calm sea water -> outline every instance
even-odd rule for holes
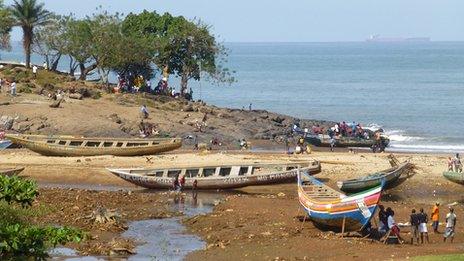
[[[230,86],[217,86],[206,83],[192,83],[195,98],[201,98],[210,103],[220,106],[239,108],[246,107],[251,103],[253,108],[270,110],[304,118],[356,122],[383,127],[392,137],[392,148],[397,150],[420,151],[438,151],[445,152],[464,151],[464,42],[396,43],[358,43],[233,43],[227,44],[231,52],[229,58],[228,67],[236,71],[237,82]],[[19,47],[12,53],[2,53],[2,60],[19,60],[23,57]],[[33,59],[39,63],[43,62],[39,56]]]

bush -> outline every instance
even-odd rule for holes
[[[47,251],[49,247],[55,247],[59,244],[63,245],[69,242],[79,242],[87,236],[80,230],[66,227],[42,227],[29,225],[25,217],[26,212],[16,208],[13,204],[19,204],[24,209],[32,204],[36,196],[38,195],[36,183],[32,181],[22,179],[16,176],[10,177],[4,176],[0,176],[0,201],[5,202],[0,205],[0,259],[26,259],[26,257],[32,257],[37,260],[45,259],[47,256]]]

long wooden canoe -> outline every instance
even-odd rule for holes
[[[339,138],[335,138],[335,147],[371,147],[375,144],[375,140],[371,139],[365,139],[349,137],[343,137]],[[330,147],[330,138],[326,135],[320,136],[322,135],[310,135],[305,138],[306,143],[307,142],[315,146],[320,147]],[[390,141],[387,137],[384,137],[385,141],[384,139],[385,146],[389,146],[388,145]]]
[[[174,180],[178,177],[185,177],[185,183],[184,188],[189,189],[194,188],[196,182],[196,188],[201,190],[216,189],[234,189],[248,186],[265,185],[280,183],[295,182],[297,174],[297,169],[300,168],[312,174],[321,172],[321,166],[319,162],[315,161],[310,163],[259,164],[245,165],[204,166],[181,168],[151,169],[107,169],[113,174],[127,181],[139,186],[152,189],[168,189],[173,188]]]
[[[337,182],[337,186],[343,191],[348,193],[352,193],[361,191],[369,189],[377,186],[381,184],[383,179],[385,182],[385,188],[390,188],[394,187],[397,183],[396,181],[404,174],[408,174],[412,169],[412,163],[404,162],[391,168],[371,174],[361,178],[342,181]]]
[[[459,184],[463,184],[464,186],[464,174],[463,172],[445,171],[444,173],[443,171],[443,176],[447,179],[451,181]]]
[[[3,169],[0,169],[0,175],[11,176],[17,175],[22,172],[25,168],[24,167],[20,167],[20,168]]]
[[[366,226],[374,214],[380,199],[383,184],[377,186],[371,189],[355,194],[348,196],[333,189],[327,186],[318,180],[312,177],[305,171],[298,172],[298,190],[299,200],[301,205],[307,213],[312,221],[318,226],[340,231],[343,227],[345,231],[356,231],[360,230]]]
[[[30,135],[14,135],[8,134],[5,136],[15,144],[20,145],[40,154],[47,156],[64,156],[68,157],[77,156],[94,156],[103,155],[126,156],[135,156],[150,155],[175,150],[182,146],[182,139],[141,139],[107,138],[86,138],[67,136],[52,136]]]

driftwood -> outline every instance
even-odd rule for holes
[[[54,102],[50,105],[48,106],[51,108],[59,108],[61,103],[63,100],[64,99],[60,99]]]

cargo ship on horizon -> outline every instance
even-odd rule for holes
[[[379,35],[371,35],[370,37],[365,40],[368,42],[430,42],[432,38],[428,37],[413,37],[409,38],[395,37],[382,37]]]

